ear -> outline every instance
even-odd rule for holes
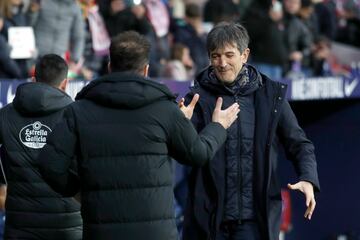
[[[250,50],[251,49],[247,48],[243,51],[242,56],[243,63],[246,63],[250,54]]]
[[[149,64],[146,64],[143,69],[143,75],[144,77],[148,77],[149,69]]]
[[[65,78],[60,84],[58,88],[63,91],[65,92],[66,88],[68,84],[68,80],[69,82],[68,78]]]

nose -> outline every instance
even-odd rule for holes
[[[223,58],[225,57],[221,57],[220,60],[219,64],[220,64],[221,67],[226,67],[227,65],[227,63],[225,59]]]

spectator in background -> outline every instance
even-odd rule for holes
[[[0,35],[0,79],[19,79],[22,77],[21,70],[17,64],[14,60],[10,58],[10,47],[7,42],[5,38],[1,33]],[[2,29],[4,21],[0,13],[0,33]]]
[[[36,65],[34,83],[27,83],[20,85],[17,89],[13,103],[9,104],[0,110],[0,143],[2,147],[1,163],[4,168],[4,182],[7,186],[5,234],[5,239],[42,239],[65,240],[82,240],[82,222],[79,203],[69,196],[73,196],[76,192],[67,192],[63,194],[68,197],[63,197],[44,182],[39,171],[37,157],[46,143],[48,138],[54,127],[62,117],[64,110],[73,100],[64,92],[67,84],[67,72],[68,68],[64,60],[59,56],[51,54],[43,56]],[[71,172],[70,177],[77,178]],[[70,190],[76,186],[69,186]],[[45,162],[49,160],[47,156]]]
[[[275,1],[270,7],[266,4],[258,2],[254,2],[247,14],[244,21],[245,22],[251,38],[250,48],[252,49],[251,58],[251,63],[255,65],[261,72],[275,80],[279,80],[282,77],[291,73],[292,77],[295,77],[295,71],[297,76],[305,76],[301,69],[302,63],[306,69],[310,69],[310,60],[312,41],[311,34],[305,25],[300,21],[296,15],[301,7],[301,0],[283,0],[284,6],[279,1]],[[310,70],[308,70],[308,75],[311,75]]]
[[[337,17],[338,21],[337,36],[336,40],[341,42],[355,46],[360,47],[360,1],[352,0],[333,0],[336,8]]]
[[[312,40],[310,65],[312,72],[314,76],[323,76],[330,75],[331,69],[330,71],[330,66],[327,59],[329,59],[330,55],[330,47],[331,45],[329,40],[325,36],[320,33],[320,26],[318,17],[316,14],[313,2],[310,0],[301,0],[301,7],[298,13],[300,19],[309,30],[310,35],[311,33]],[[331,18],[328,19],[328,21],[331,22]]]
[[[2,0],[0,3],[0,13],[4,18],[4,25],[2,31],[1,29],[1,34],[3,34],[8,40],[8,31],[10,27],[25,26],[29,26],[29,21],[26,14],[24,7],[23,0]]]
[[[105,58],[108,56],[108,49],[110,45],[110,38],[109,36],[103,20],[99,12],[99,8],[95,0],[78,0],[82,10],[83,16],[86,26],[85,45],[83,57],[84,57],[84,61],[79,74],[79,77],[84,78],[87,80],[91,80],[97,77],[104,69]]]
[[[15,27],[22,27],[29,26],[30,22],[27,16],[26,10],[24,7],[23,0],[0,0],[0,13],[3,17],[4,21],[3,27],[0,33],[2,35],[5,37],[6,41],[8,41],[8,32],[10,28]],[[14,59],[20,70],[20,78],[27,78],[29,75],[30,63],[28,59]],[[2,54],[6,54],[6,51]]]
[[[313,0],[301,0],[301,6],[296,15],[297,15],[310,32],[312,39],[313,40],[319,37],[320,33],[319,28],[319,21],[317,16],[315,12],[314,5],[312,1]]]
[[[251,5],[254,0],[234,0],[232,1],[236,4],[239,18],[239,20],[242,20],[246,14],[247,11]],[[258,1],[260,0],[256,0]]]
[[[311,33],[309,29],[298,19],[297,15],[301,8],[301,0],[283,0],[284,8],[284,24],[286,28],[286,36],[285,43],[287,47],[289,55],[288,54],[289,64],[286,70],[287,72],[292,71],[299,71],[296,66],[301,66],[302,72],[306,76],[312,76],[311,63],[311,57],[313,41]]]
[[[148,35],[151,30],[151,26],[146,16],[146,10],[143,4],[131,5],[127,4],[125,0],[103,0],[98,2],[100,9],[100,11],[103,16],[109,33],[111,37],[113,37],[122,32],[132,30],[144,35]]]
[[[223,21],[238,21],[243,19],[246,14],[248,10],[255,1],[255,0],[227,0],[223,1],[211,0],[207,0],[204,6],[204,18],[205,22],[210,22],[214,24]],[[256,0],[256,3],[263,4],[269,6],[271,5],[271,0]]]
[[[166,3],[161,0],[142,0],[146,8],[146,14],[149,21],[151,25],[153,30],[147,36],[151,43],[150,62],[151,67],[150,69],[149,76],[154,77],[158,77],[163,75],[164,67],[165,63],[170,57],[170,45],[169,41],[170,19],[170,14],[168,6]]]
[[[66,52],[69,51],[70,55],[69,63],[70,71],[77,73],[81,65],[81,62],[83,55],[85,40],[85,26],[80,7],[76,0],[43,0],[41,1],[32,3],[32,8],[36,10],[31,15],[31,23],[34,28],[38,53],[40,57],[46,54],[53,53],[61,56],[65,58]]]
[[[329,5],[324,2],[324,0],[312,0],[312,1],[314,5],[314,10],[317,17],[318,23],[318,27],[319,33],[323,36],[327,37],[329,40],[333,40],[335,38],[336,34],[336,16],[335,12]]]
[[[169,1],[169,5],[171,12],[172,18],[176,19],[180,19],[184,18],[185,12],[185,4],[183,0],[171,0]]]
[[[194,75],[193,62],[190,55],[189,50],[186,46],[180,43],[177,43],[172,46],[171,53],[171,58],[167,63],[165,68],[164,77],[178,81],[189,81],[193,79]]]
[[[331,61],[332,63],[331,54],[331,42],[327,37],[320,35],[315,39],[313,50],[312,48],[313,66],[312,65],[314,76],[331,76],[334,74],[333,71]]]
[[[177,26],[174,32],[174,41],[178,43],[182,43],[189,48],[191,57],[193,59],[195,67],[195,71],[199,72],[203,69],[209,65],[209,62],[206,49],[206,36],[207,34],[204,29],[202,19],[200,6],[194,3],[190,3],[185,6],[185,22],[178,22]]]
[[[210,22],[214,24],[216,24],[222,21],[226,21],[230,22],[232,21],[236,21],[239,17],[237,9],[237,5],[232,1],[234,0],[221,0],[223,1],[215,0],[208,0],[205,4],[203,11],[204,19],[205,22]]]
[[[244,21],[249,33],[251,39],[250,46],[251,51],[250,56],[250,61],[257,69],[270,78],[277,81],[281,79],[283,74],[284,69],[288,62],[288,50],[285,43],[286,35],[285,26],[283,20],[283,10],[280,2],[274,2],[274,5],[269,6],[257,1],[254,1],[244,17]]]

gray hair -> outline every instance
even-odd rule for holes
[[[228,22],[221,22],[214,27],[209,33],[207,37],[207,49],[209,56],[212,51],[220,48],[224,48],[226,45],[235,43],[241,54],[248,47],[250,39],[247,31],[245,27],[238,23]]]

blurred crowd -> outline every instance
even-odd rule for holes
[[[37,58],[49,53],[54,53],[62,56],[68,61],[70,68],[69,77],[90,80],[107,72],[108,50],[111,38],[123,31],[134,30],[146,36],[152,43],[150,62],[150,77],[183,81],[192,80],[195,74],[207,66],[209,62],[205,44],[206,36],[213,25],[222,21],[238,21],[247,27],[251,40],[250,46],[251,52],[250,63],[275,80],[297,74],[305,76],[327,76],[339,73],[334,60],[330,55],[332,41],[340,42],[360,48],[360,1],[356,0],[210,0],[100,0],[0,0],[0,79],[20,79],[32,76],[33,68]],[[36,49],[31,52],[31,56],[25,59],[13,58],[11,54],[12,48],[8,40],[9,29],[15,27],[30,27],[34,32]]]

